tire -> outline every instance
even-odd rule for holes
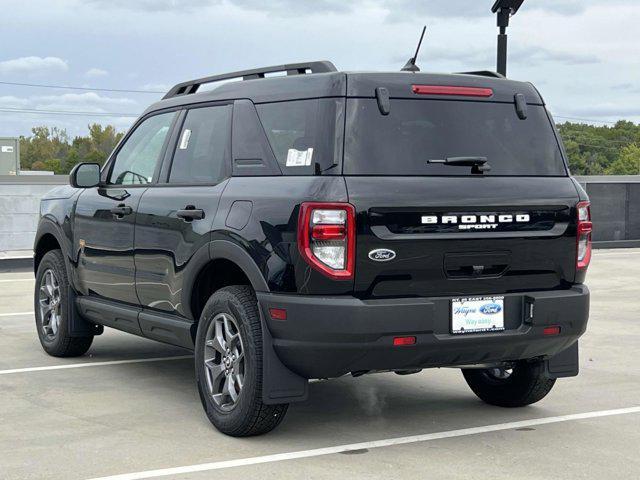
[[[507,408],[521,407],[536,403],[545,397],[551,390],[555,383],[555,379],[546,378],[543,362],[532,362],[523,361],[516,363],[509,375],[506,369],[463,369],[462,372],[467,383],[471,389],[480,399],[489,404]]]
[[[262,402],[262,331],[256,296],[249,286],[229,286],[219,290],[210,297],[204,308],[199,321],[195,345],[195,366],[197,387],[204,410],[211,423],[222,433],[236,437],[254,436],[266,433],[274,429],[283,420],[289,404],[267,405]],[[215,340],[221,337],[223,341]]]
[[[68,300],[69,282],[64,259],[61,250],[52,250],[45,254],[40,263],[36,275],[36,281],[34,291],[34,309],[37,332],[42,346],[47,354],[57,357],[76,357],[85,354],[91,346],[93,339],[93,335],[80,337],[68,335],[69,320],[68,315]],[[47,285],[56,287],[51,291]],[[53,298],[53,308],[49,308]]]

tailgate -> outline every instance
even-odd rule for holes
[[[575,278],[576,238],[574,217],[578,194],[569,177],[399,177],[390,176],[369,177],[352,176],[346,178],[350,201],[357,209],[357,229],[355,291],[361,298],[404,296],[466,296],[476,294],[497,294],[524,291],[568,288]]]

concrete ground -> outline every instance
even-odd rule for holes
[[[401,478],[636,479],[640,478],[640,317],[640,291],[639,286],[640,250],[596,251],[587,279],[593,295],[589,330],[581,342],[581,375],[575,378],[559,380],[551,394],[537,405],[521,409],[503,409],[482,404],[467,387],[459,371],[452,369],[430,370],[408,377],[386,374],[311,383],[309,401],[292,406],[280,427],[267,436],[237,440],[218,433],[207,421],[196,392],[192,362],[185,351],[110,330],[96,340],[87,357],[65,360],[48,357],[41,349],[33,326],[32,275],[28,272],[0,273],[0,479],[82,479],[118,475],[120,480],[140,478],[200,479],[211,478],[292,478]],[[48,366],[74,366],[61,369],[41,369]],[[85,363],[93,364],[87,368],[74,368]]]

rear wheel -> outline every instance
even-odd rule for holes
[[[36,275],[36,280],[34,294],[34,307],[37,331],[43,349],[50,355],[58,357],[72,357],[84,355],[92,344],[93,336],[73,337],[68,334],[69,321],[68,316],[68,295],[69,283],[64,259],[61,250],[52,250],[45,254],[40,263]]]
[[[202,404],[209,420],[219,430],[228,435],[239,437],[258,435],[269,432],[281,422],[288,408],[288,404],[274,405],[267,405],[262,402],[262,330],[255,295],[251,288],[246,286],[231,286],[220,289],[211,296],[204,308],[198,325],[195,354],[197,385]]]
[[[511,368],[469,369],[463,369],[462,372],[466,381],[474,393],[482,400],[489,404],[504,407],[520,407],[532,404],[541,400],[549,393],[555,383],[555,379],[550,379],[545,375],[543,362],[532,362],[522,361],[517,363]]]

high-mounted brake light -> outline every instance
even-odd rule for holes
[[[301,204],[298,222],[298,245],[301,255],[310,266],[331,278],[341,280],[353,279],[355,260],[355,208],[349,203],[328,203],[306,202]]]
[[[586,201],[582,202],[579,202],[576,207],[577,211],[577,241],[576,266],[577,270],[585,270],[589,265],[592,252],[592,232],[593,226],[591,221],[590,202]]]
[[[439,95],[460,96],[483,97],[491,97],[493,94],[493,90],[489,88],[470,87],[456,86],[423,85],[412,85],[412,89],[413,93],[423,95]]]

